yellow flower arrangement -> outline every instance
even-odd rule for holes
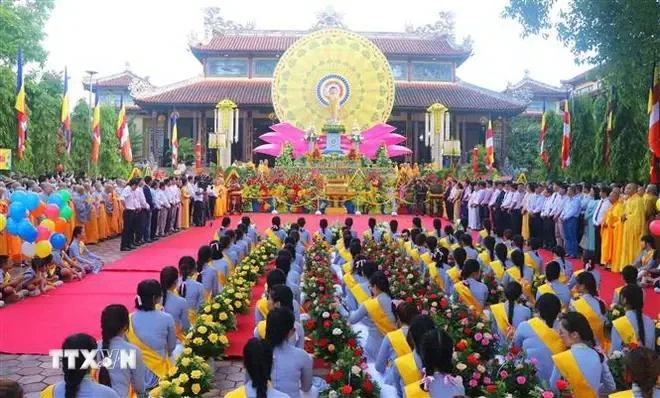
[[[184,373],[181,373],[178,378],[179,384],[185,384],[189,379],[188,375]]]
[[[208,329],[207,327],[202,325],[197,328],[197,331],[202,334],[203,334],[207,333]]]
[[[190,358],[184,357],[183,359],[182,357],[181,364],[184,366],[189,366],[190,364]]]
[[[201,388],[199,384],[196,383],[191,386],[191,390],[196,396],[201,390]]]
[[[192,379],[199,380],[202,376],[203,375],[201,371],[199,370],[195,370],[191,372],[190,376]]]
[[[198,345],[202,345],[203,343],[203,339],[199,337],[197,337],[192,340],[193,344]]]
[[[215,344],[218,340],[218,335],[215,333],[211,333],[208,337],[209,341],[213,344]]]
[[[228,317],[226,313],[225,312],[221,312],[219,315],[219,319],[222,321],[224,321],[228,319]]]

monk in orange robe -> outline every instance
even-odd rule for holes
[[[621,252],[618,263],[612,263],[612,270],[619,273],[625,266],[633,263],[640,250],[640,242],[645,230],[645,217],[644,198],[638,193],[637,184],[627,184],[626,189],[627,200],[623,203],[623,213],[622,215],[623,229]]]
[[[601,263],[608,268],[619,261],[623,234],[623,226],[621,221],[621,217],[623,213],[623,206],[619,200],[620,192],[617,188],[610,193],[609,199],[612,205],[606,212],[603,223],[601,227]]]

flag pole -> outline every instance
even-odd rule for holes
[[[94,140],[94,135],[92,129],[92,110],[93,104],[92,100],[93,88],[93,76],[98,72],[91,70],[87,70],[86,72],[88,75],[88,89],[89,93],[88,112],[88,130]],[[87,160],[87,167],[88,171],[91,171],[91,160],[89,157]]]

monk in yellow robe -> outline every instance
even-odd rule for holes
[[[121,231],[119,224],[120,213],[118,196],[113,187],[112,184],[106,184],[105,191],[106,189],[107,199],[111,206],[111,213],[108,213],[109,220],[109,224],[110,236],[114,236],[118,235]]]
[[[87,223],[85,223],[85,227],[86,243],[90,244],[94,244],[98,243],[99,236],[98,233],[98,217],[97,204],[92,191],[85,187],[87,192],[87,197],[86,199],[89,204],[90,212],[89,219]]]
[[[657,192],[657,188],[654,184],[649,184],[646,188],[645,192],[643,195],[644,206],[645,216],[645,233],[650,234],[648,227],[649,223],[654,220],[657,212],[656,203],[658,199]],[[641,186],[640,189],[644,189]]]
[[[217,196],[215,204],[214,213],[214,217],[218,218],[222,216],[226,213],[227,209],[227,190],[224,184],[224,179],[220,176],[215,182],[214,186],[217,191]]]
[[[188,189],[188,185],[184,183],[181,188],[181,201],[182,205],[181,210],[181,229],[188,229],[190,226],[190,200],[191,194]]]
[[[602,265],[609,268],[615,262],[615,255],[618,260],[623,230],[621,224],[622,206],[619,200],[620,191],[615,189],[610,193],[609,198],[612,205],[607,211],[605,215],[604,220],[601,226],[601,261]],[[619,251],[615,251],[615,246],[619,246]]]
[[[638,194],[637,188],[636,184],[627,184],[625,191],[628,198],[623,204],[623,212],[622,216],[623,230],[621,253],[617,263],[612,263],[612,271],[619,272],[627,265],[631,265],[635,259],[640,250],[640,241],[645,229],[645,213],[643,197]]]

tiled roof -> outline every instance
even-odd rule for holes
[[[102,77],[95,79],[93,83],[94,87],[108,88],[128,88],[131,83],[136,79],[141,80],[147,80],[142,78],[127,70],[126,71],[113,75]],[[87,81],[83,81],[83,86],[85,90],[88,90],[89,83]]]
[[[309,32],[287,32],[256,31],[249,33],[237,34],[229,33],[225,34],[217,33],[212,37],[208,43],[200,43],[191,45],[192,52],[200,59],[210,55],[222,55],[232,53],[265,54],[280,54],[287,50],[294,42]],[[411,34],[397,33],[366,33],[358,32],[371,40],[387,56],[445,57],[456,58],[461,63],[469,57],[470,52],[452,46],[445,38],[422,36]]]
[[[600,73],[599,67],[594,67],[584,72],[577,75],[567,80],[560,81],[564,84],[574,85],[586,82],[599,80],[599,71]]]
[[[528,77],[525,77],[519,82],[508,87],[505,92],[509,93],[518,90],[525,89],[530,91],[534,94],[540,95],[545,94],[562,96],[566,96],[567,90],[563,88],[550,85]]]
[[[212,107],[219,101],[225,98],[229,98],[241,106],[271,105],[271,79],[249,79],[205,78],[201,77],[167,87],[135,99],[135,103],[144,108],[152,106],[201,106]],[[489,111],[516,114],[521,112],[527,107],[524,103],[508,97],[503,94],[481,88],[460,81],[458,82],[396,82],[395,102],[393,106],[403,108],[425,108],[436,102],[444,103],[451,111]]]

